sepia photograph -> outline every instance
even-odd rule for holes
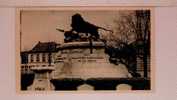
[[[17,72],[16,80],[19,81],[17,85],[21,91],[132,91],[141,90],[148,91],[152,90],[152,81],[154,82],[152,75],[153,68],[152,63],[152,23],[152,9],[147,7],[141,8],[130,8],[132,7],[124,9],[85,9],[87,10],[79,9],[40,9],[18,9],[19,17],[17,21],[19,24],[19,30],[16,34],[20,37],[18,39],[19,45],[19,64],[16,66]]]

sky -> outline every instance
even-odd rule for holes
[[[95,25],[109,29],[112,29],[113,25],[113,20],[117,18],[119,16],[119,12],[117,11],[60,11],[53,10],[44,11],[46,10],[40,11],[34,11],[30,10],[32,11],[22,11],[21,14],[21,34],[22,32],[21,39],[22,39],[21,42],[22,51],[31,50],[39,41],[42,42],[50,42],[63,43],[64,35],[63,33],[56,30],[56,28],[58,28],[66,30],[70,30],[71,28],[71,16],[77,13],[81,14],[81,15],[84,19],[85,20]]]

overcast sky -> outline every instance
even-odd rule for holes
[[[76,13],[80,13],[85,20],[91,23],[105,28],[112,29],[113,25],[113,20],[119,16],[119,15],[118,11],[23,11],[21,17],[22,25],[21,23],[22,39],[22,50],[29,50],[33,48],[39,41],[44,42],[49,42],[53,41],[58,43],[62,43],[63,41],[63,33],[60,32],[55,29],[58,28],[66,30],[70,30],[71,28],[71,16]]]

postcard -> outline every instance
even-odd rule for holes
[[[19,91],[114,91],[136,91],[138,90],[149,91],[153,90],[153,85],[154,79],[152,74],[154,67],[152,59],[153,51],[153,40],[154,36],[153,29],[153,11],[152,7],[94,7],[61,7],[57,8],[17,8],[17,27],[16,40],[18,45],[16,45],[17,59],[16,71],[17,73],[17,86]]]

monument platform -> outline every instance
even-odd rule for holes
[[[93,41],[92,46],[91,48],[89,42],[77,42],[65,43],[59,46],[58,48],[59,50],[55,57],[55,65],[56,69],[53,73],[53,77],[54,79],[67,78],[79,78],[83,79],[94,78],[127,78],[131,77],[125,65],[121,64],[116,65],[109,62],[109,57],[104,51],[104,43],[102,42],[97,42]],[[90,51],[92,48],[92,54]]]
[[[51,81],[54,85],[56,90],[78,90],[79,86],[84,87],[84,86],[97,90],[116,90],[116,86],[123,83],[131,84],[131,80],[129,80],[133,77],[131,75],[124,64],[119,64],[117,65],[110,63],[109,58],[109,54],[108,56],[105,52],[105,46],[103,42],[97,41],[93,41],[91,47],[89,41],[87,42],[75,42],[65,43],[57,47],[58,51],[55,56],[54,60],[55,65],[55,69],[52,73],[52,77]],[[134,81],[133,79],[132,82]]]

